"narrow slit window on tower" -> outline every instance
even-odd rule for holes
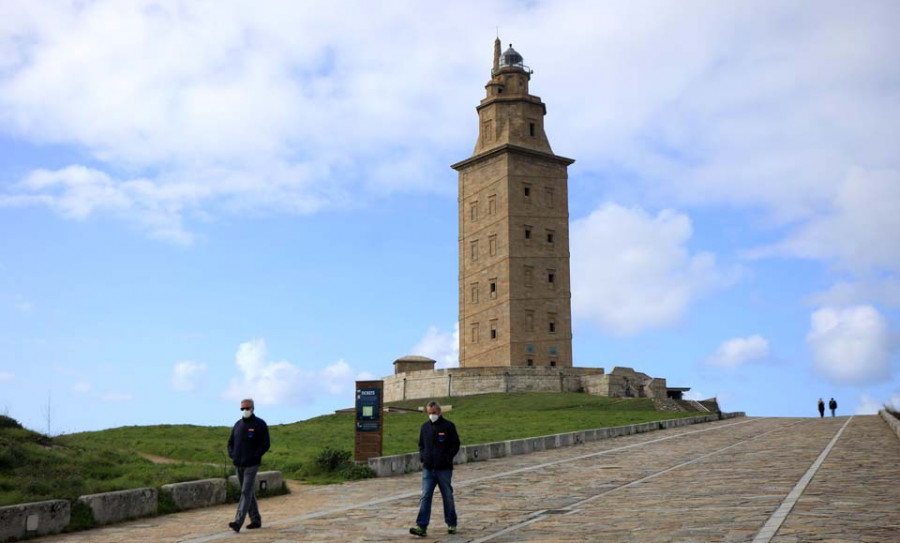
[[[524,266],[524,282],[526,287],[532,287],[533,283],[534,267],[532,266]]]
[[[490,143],[492,140],[492,120],[487,120],[482,123],[482,138],[484,143]]]
[[[527,202],[531,201],[530,200],[531,190],[531,186],[527,184],[523,186],[523,194],[526,201]]]
[[[552,313],[548,313],[548,332],[552,334],[557,332],[556,331],[556,314]]]
[[[478,254],[479,250],[478,245],[478,240],[477,240],[470,242],[470,250],[471,260],[473,261],[477,261],[478,259]]]
[[[527,240],[531,239],[531,231],[532,227],[528,225],[525,225],[524,230],[524,236],[526,240]]]
[[[470,285],[470,302],[474,304],[478,304],[478,283],[476,282]]]
[[[471,325],[470,332],[470,342],[473,343],[477,343],[478,341],[478,333],[479,323],[476,322]]]
[[[555,288],[555,270],[551,269],[547,269],[547,279],[549,288],[551,289]]]
[[[478,214],[478,202],[477,200],[470,203],[470,219],[473,221],[477,221],[479,217]]]
[[[525,314],[526,320],[526,330],[530,332],[534,331],[534,310],[526,310]]]
[[[496,195],[490,195],[488,198],[488,215],[491,216],[495,215],[497,207],[496,200]]]
[[[497,278],[493,278],[489,280],[490,286],[489,288],[490,292],[490,296],[492,299],[496,299],[497,295]]]
[[[546,231],[546,235],[547,243],[549,244],[553,244],[555,239],[555,232],[552,230],[548,230]]]
[[[497,235],[495,234],[490,236],[489,237],[489,252],[490,256],[496,256],[497,250]]]
[[[497,324],[497,320],[495,319],[490,321],[490,336],[491,340],[496,340],[498,336]]]
[[[536,136],[535,135],[535,123],[531,122],[533,123],[529,123],[529,135],[532,137]]]

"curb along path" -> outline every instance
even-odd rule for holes
[[[899,541],[900,509],[896,505],[900,474],[900,441],[881,419],[871,415],[846,419],[736,419],[623,437],[570,448],[458,466],[454,478],[461,531],[449,537],[440,518],[441,505],[436,502],[427,541],[698,541],[752,541],[842,428],[845,428],[771,541],[778,543],[824,539],[839,541]],[[304,541],[417,541],[407,531],[416,514],[421,475],[417,474],[320,487],[294,487],[294,494],[261,501],[264,529],[234,535],[226,528],[235,507],[230,505],[141,520],[91,531],[34,540],[57,543],[191,542],[234,541],[285,543]]]

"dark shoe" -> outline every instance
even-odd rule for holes
[[[240,531],[241,527],[240,523],[235,522],[231,522],[227,524],[233,531],[237,533]]]
[[[449,526],[448,524],[448,534],[456,534],[457,530],[456,526]]]
[[[420,537],[426,537],[427,527],[419,526],[417,525],[416,527],[410,528],[409,533]]]
[[[245,527],[248,529],[256,529],[261,528],[261,522],[252,522]]]

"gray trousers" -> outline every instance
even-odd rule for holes
[[[242,526],[248,513],[251,523],[261,523],[261,517],[259,511],[255,494],[255,482],[260,465],[249,467],[236,467],[236,472],[239,484],[241,488],[241,496],[239,501],[235,518],[235,522]]]

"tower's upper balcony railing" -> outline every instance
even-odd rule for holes
[[[514,50],[511,43],[509,48],[501,55],[495,61],[497,67],[492,70],[492,75],[495,75],[505,68],[512,68],[524,71],[524,72],[529,74],[534,73],[528,66],[524,65],[524,60],[521,54]],[[494,50],[498,51],[499,49]]]

